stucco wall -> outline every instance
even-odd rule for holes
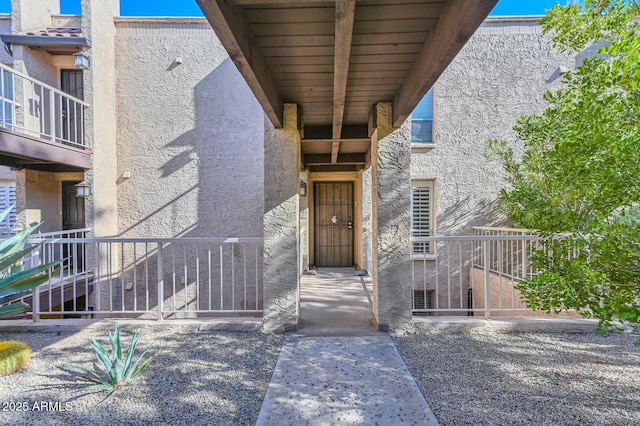
[[[0,166],[0,179],[5,180],[15,180],[16,178],[16,174],[15,170],[10,167],[6,166]]]
[[[0,33],[3,34],[11,33],[11,16],[8,14],[4,15],[0,13]],[[13,60],[9,54],[3,49],[0,49],[0,63],[7,64],[11,64]]]
[[[506,140],[514,146],[515,134],[513,127],[520,116],[543,112],[545,105],[542,96],[546,91],[558,89],[562,79],[558,72],[559,66],[574,67],[575,59],[554,50],[543,36],[536,22],[507,22],[500,20],[482,26],[443,74],[435,85],[435,145],[429,149],[413,147],[411,159],[411,179],[435,179],[435,226],[437,235],[472,235],[472,226],[500,226],[506,224],[506,218],[497,211],[497,197],[504,184],[499,163],[486,159],[488,141],[492,139]],[[416,262],[415,288],[435,289],[436,276],[440,279],[438,297],[441,307],[449,303],[447,288],[442,279],[451,275],[452,308],[463,308],[467,306],[469,276],[468,263],[463,263],[462,269],[447,270],[447,248],[441,243],[436,250],[441,267],[436,275],[434,261]],[[466,259],[470,258],[470,245],[465,245],[461,254]]]
[[[23,33],[29,31],[41,29],[51,26],[51,14],[59,14],[60,8],[60,0],[11,0],[11,14],[13,19],[12,26],[12,32],[17,33]]]
[[[210,27],[205,20],[164,19],[135,20],[122,18],[117,20],[116,52],[117,94],[117,135],[118,177],[130,171],[131,179],[118,179],[118,202],[119,234],[126,236],[159,236],[262,237],[263,191],[263,160],[264,118],[262,110]],[[182,64],[175,63],[176,58],[182,58]]]
[[[25,204],[26,214],[26,224],[31,225],[42,222],[38,232],[47,232],[58,231],[62,229],[62,181],[77,181],[83,179],[83,173],[54,173],[31,170],[25,170],[25,186],[26,200]]]
[[[51,15],[51,27],[81,27],[82,23],[81,16],[79,15],[63,14]]]
[[[572,58],[553,49],[541,35],[540,28],[535,22],[497,22],[483,25],[463,48],[435,85],[435,147],[431,149],[412,149],[411,179],[436,179],[437,233],[443,235],[470,234],[473,225],[499,225],[504,223],[504,218],[497,214],[495,207],[497,194],[504,184],[499,164],[485,159],[489,139],[515,140],[514,123],[521,115],[541,112],[545,106],[542,96],[546,91],[557,89],[561,81],[558,71],[559,65],[571,67],[576,63]]]
[[[521,115],[543,112],[545,105],[542,97],[545,92],[559,88],[562,79],[558,72],[559,66],[575,67],[575,58],[555,51],[541,34],[540,28],[534,20],[512,21],[497,19],[483,24],[435,84],[435,144],[429,146],[412,144],[411,157],[411,179],[435,180],[436,235],[471,235],[473,226],[498,226],[506,224],[506,219],[496,210],[498,193],[504,184],[499,164],[485,158],[489,139],[502,139],[515,144],[514,124]],[[442,268],[436,273],[434,260],[416,261],[414,289],[435,289],[436,276],[441,280],[450,273],[454,278],[452,288],[452,308],[467,307],[468,269],[450,271],[446,270],[446,248],[441,246],[438,254]],[[370,169],[363,172],[363,228],[368,228],[370,207],[366,204],[371,192]],[[449,300],[445,286],[440,285],[438,297],[441,305]],[[371,258],[371,242],[367,241],[365,232],[364,259]],[[470,259],[470,250],[464,249],[463,255]],[[463,297],[460,303],[460,285]]]

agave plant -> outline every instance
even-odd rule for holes
[[[131,345],[124,359],[123,360],[119,328],[117,324],[114,332],[108,334],[111,345],[111,354],[94,338],[92,338],[92,345],[98,361],[98,365],[106,372],[107,376],[103,378],[90,369],[78,364],[73,364],[70,366],[88,374],[84,377],[95,384],[86,387],[90,391],[108,391],[110,395],[121,387],[126,385],[137,376],[149,365],[153,358],[151,357],[144,361],[141,361],[149,349],[145,349],[134,363],[134,355],[139,339],[139,332],[135,333],[132,340]]]
[[[38,248],[42,243],[25,247],[26,241],[39,226],[39,224],[22,231],[16,235],[0,243],[0,288],[0,318],[5,318],[17,316],[23,314],[28,310],[29,306],[22,302],[9,303],[2,306],[4,301],[8,301],[11,296],[31,289],[45,282],[49,279],[48,271],[59,262],[52,262],[22,271],[20,261],[27,255]],[[11,206],[0,213],[0,223],[4,220],[14,206]],[[60,268],[52,270],[52,274],[56,274]]]

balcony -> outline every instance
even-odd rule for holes
[[[0,164],[21,168],[58,172],[83,171],[90,168],[90,152],[84,139],[84,112],[89,105],[81,100],[4,65],[0,64]]]

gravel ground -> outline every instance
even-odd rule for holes
[[[640,425],[640,349],[631,345],[639,336],[617,334],[602,337],[596,334],[565,334],[523,333],[519,334],[443,334],[394,337],[399,351],[441,425]]]
[[[87,382],[76,378],[76,373],[68,368],[68,363],[79,363],[90,367],[95,360],[89,339],[95,336],[103,345],[108,346],[106,332],[97,330],[65,333],[0,332],[0,340],[18,340],[28,343],[33,349],[32,359],[27,367],[12,375],[0,378],[0,425],[101,425],[105,424],[122,425],[198,425],[222,425],[255,424],[282,344],[282,337],[258,332],[189,331],[170,329],[144,329],[141,335],[139,350],[151,344],[148,354],[155,358],[148,368],[129,385],[104,401],[104,393],[87,393],[84,389]],[[121,330],[124,346],[128,349],[132,333]],[[27,411],[16,411],[26,407]]]

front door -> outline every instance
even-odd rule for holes
[[[64,181],[62,184],[62,204],[63,230],[72,230],[85,228],[85,203],[84,198],[76,197],[76,185],[79,181]],[[70,258],[70,265],[77,265],[79,271],[84,270],[84,244],[71,245],[65,244],[63,248],[65,258]]]
[[[353,182],[316,182],[314,186],[314,226],[315,230],[314,237],[314,253],[316,266],[323,267],[350,267],[354,266],[353,241],[354,212],[353,203]]]

